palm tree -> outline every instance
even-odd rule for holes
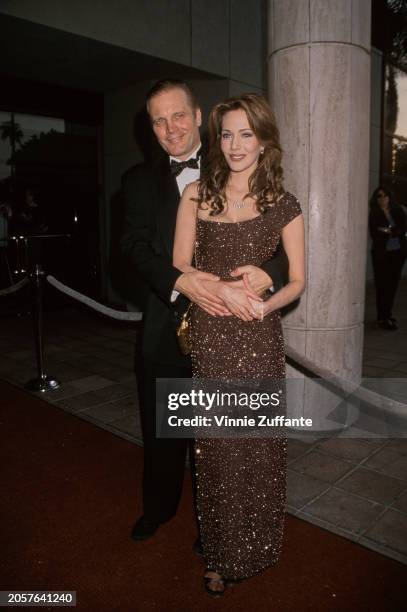
[[[407,3],[403,0],[387,0],[386,9],[387,13],[386,18],[385,31],[386,51],[390,59],[399,70],[407,72],[407,38],[406,34],[407,24]]]
[[[14,113],[11,113],[11,121],[6,121],[0,124],[0,129],[1,137],[2,141],[9,140],[11,149],[11,160],[15,159],[14,158],[16,148],[16,144],[21,145],[24,134],[22,130],[20,125],[14,121]],[[12,177],[14,174],[14,165],[12,162],[11,167],[11,171]]]

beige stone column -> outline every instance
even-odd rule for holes
[[[269,0],[269,49],[268,53],[269,95],[278,120],[284,153],[285,186],[301,201],[306,221],[307,259],[307,289],[299,307],[285,317],[285,341],[313,361],[350,380],[359,381],[362,362],[368,195],[370,81],[370,0]]]

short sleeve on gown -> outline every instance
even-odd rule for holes
[[[279,231],[280,231],[294,219],[302,213],[300,205],[297,199],[293,194],[286,192],[276,204],[270,209],[273,219],[273,227]]]

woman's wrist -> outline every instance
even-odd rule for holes
[[[268,299],[263,302],[263,318],[264,318],[276,309],[274,307],[273,309],[274,300],[273,296],[270,296]]]
[[[305,286],[303,282],[294,280],[289,282],[284,288],[277,292],[264,302],[264,317],[273,312],[282,308],[291,303],[300,297],[304,290]]]

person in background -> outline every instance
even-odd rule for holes
[[[48,227],[41,208],[36,201],[33,190],[29,187],[27,187],[24,192],[24,200],[18,214],[17,221],[18,231],[23,235],[27,235],[43,234],[47,232]]]
[[[401,207],[396,204],[390,191],[382,187],[378,187],[374,192],[370,200],[369,229],[372,240],[372,259],[376,292],[377,322],[380,328],[388,330],[398,330],[397,321],[393,315],[392,309],[406,255],[406,217]]]

